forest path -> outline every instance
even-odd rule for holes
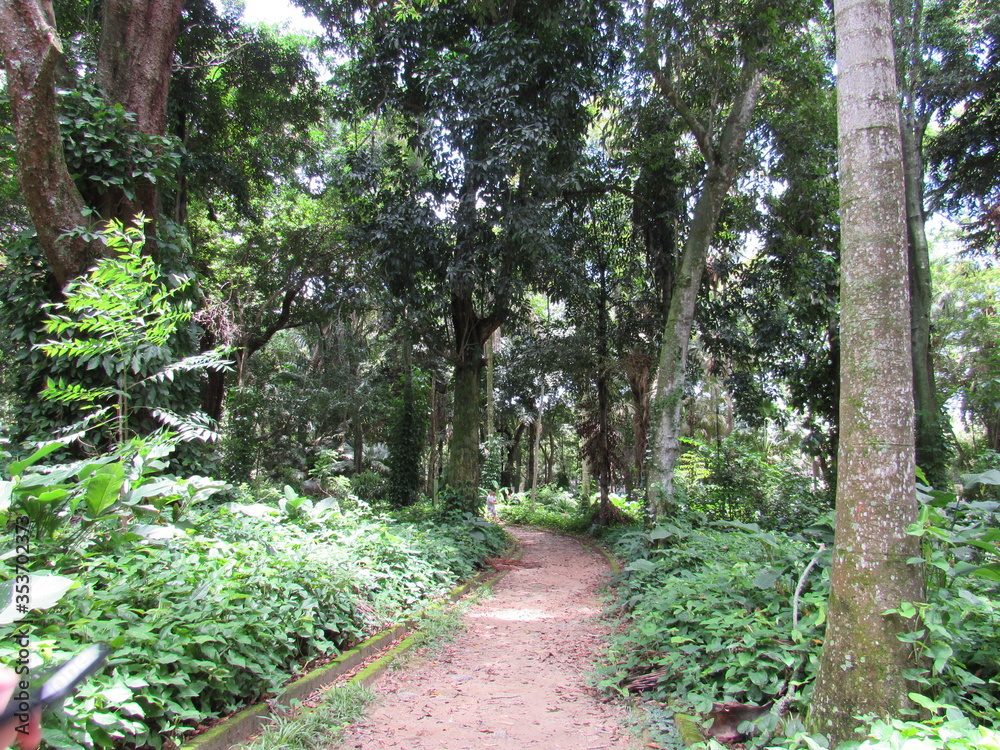
[[[623,724],[626,711],[619,705],[603,702],[587,684],[586,673],[594,664],[608,627],[597,619],[602,605],[596,591],[607,578],[607,562],[573,538],[520,527],[507,528],[524,546],[523,567],[514,568],[494,586],[494,596],[471,606],[465,615],[465,629],[438,651],[423,654],[399,671],[387,673],[373,686],[378,697],[364,720],[347,729],[340,750],[394,748],[398,750],[469,750],[544,747],[548,750],[625,750],[634,747]]]

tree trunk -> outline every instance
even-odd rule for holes
[[[673,472],[680,453],[680,444],[684,382],[697,299],[709,249],[723,202],[733,181],[717,168],[710,167],[697,202],[691,228],[683,248],[662,340],[651,411],[653,415],[651,421],[654,432],[648,476],[649,504],[655,518],[668,516],[673,500]]]
[[[901,113],[902,150],[904,169],[907,231],[909,254],[909,280],[911,299],[911,335],[916,421],[916,446],[917,464],[922,468],[933,485],[941,487],[947,484],[949,458],[945,440],[945,428],[937,393],[931,348],[931,318],[932,292],[929,252],[925,229],[923,139],[927,123],[917,110],[916,92],[904,91]]]
[[[480,385],[483,363],[481,343],[469,343],[465,345],[463,355],[455,364],[454,380],[453,430],[450,447],[448,482],[453,488],[471,492],[478,488],[480,469],[480,440],[481,398]]]
[[[674,279],[674,286],[663,334],[652,403],[652,425],[654,432],[649,466],[647,492],[650,510],[657,519],[666,516],[673,502],[673,473],[680,451],[681,411],[689,345],[701,280],[723,202],[738,172],[739,163],[764,78],[752,62],[744,61],[741,88],[734,100],[717,143],[713,142],[710,130],[694,116],[682,102],[667,75],[658,72],[655,79],[665,97],[682,115],[695,136],[706,162],[707,170],[695,207],[694,213]]]
[[[519,422],[516,427],[513,435],[507,446],[507,456],[501,476],[501,485],[507,487],[512,487],[516,492],[519,481],[519,465],[520,443],[525,427],[524,422]]]
[[[495,430],[494,417],[494,342],[496,331],[485,340],[486,370],[486,438],[487,440],[493,436]]]
[[[650,420],[650,381],[651,357],[635,348],[626,359],[626,371],[633,403],[633,438],[632,474],[633,480],[629,485],[642,487],[643,479],[643,470],[648,442],[648,436]]]
[[[437,434],[439,429],[437,383],[436,375],[432,374],[429,391],[430,409],[430,420],[427,439],[428,445],[427,471],[425,485],[425,494],[432,499],[436,493],[437,447]]]
[[[907,695],[915,687],[905,679],[904,671],[916,666],[912,647],[897,638],[910,630],[908,621],[883,612],[923,598],[921,568],[906,561],[920,553],[919,541],[905,532],[917,515],[914,472],[913,386],[904,184],[889,5],[888,0],[836,0],[839,151],[840,155],[842,244],[841,277],[841,398],[836,530],[827,631],[811,707],[810,728],[828,736],[831,746],[854,738],[858,715],[897,716],[911,705]]]
[[[41,246],[60,288],[87,268],[92,259],[100,255],[100,243],[88,243],[78,236],[68,236],[67,232],[88,224],[84,216],[85,204],[70,175],[64,154],[57,113],[56,88],[57,71],[62,59],[62,47],[55,28],[51,2],[40,3],[36,0],[4,0],[0,5],[0,44],[3,48],[6,76],[18,162],[17,176],[27,209]]]
[[[136,115],[135,127],[139,133],[160,137],[166,132],[167,98],[172,69],[173,50],[179,32],[180,14],[185,0],[103,0],[100,48],[98,53],[97,82],[111,102],[122,104],[126,110]],[[140,211],[154,222],[160,211],[160,198],[156,185],[147,180],[138,180],[134,202],[118,189],[111,199],[114,217],[128,222]]]

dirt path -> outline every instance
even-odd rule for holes
[[[551,750],[626,750],[632,746],[622,723],[625,711],[615,704],[603,703],[585,681],[606,628],[594,620],[601,608],[596,591],[608,573],[603,559],[573,539],[530,529],[510,528],[525,546],[524,567],[511,570],[495,587],[495,596],[469,609],[464,632],[441,650],[416,660],[400,672],[390,672],[374,686],[379,697],[365,720],[349,729],[339,749],[451,750],[493,748],[504,750],[539,746]]]

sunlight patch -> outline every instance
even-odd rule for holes
[[[512,621],[531,621],[545,619],[552,619],[553,615],[537,610],[536,609],[518,609],[495,610],[469,615],[470,617],[498,619]]]

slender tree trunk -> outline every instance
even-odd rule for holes
[[[546,384],[543,377],[537,410],[532,451],[533,460],[532,465],[531,494],[530,498],[532,506],[534,505],[536,498],[538,482],[539,468],[539,460],[541,456],[541,448],[540,443],[543,429],[542,420],[542,410],[546,392]]]
[[[487,440],[493,436],[495,430],[494,419],[494,343],[496,331],[487,338],[485,343],[486,365],[486,438]]]
[[[658,69],[654,77],[664,96],[680,113],[693,134],[706,161],[707,169],[674,279],[674,287],[664,328],[653,396],[651,425],[654,431],[648,476],[648,504],[655,518],[666,517],[673,502],[673,471],[680,453],[681,412],[685,371],[697,300],[708,254],[724,200],[738,173],[739,165],[764,78],[753,62],[744,60],[741,87],[733,101],[721,133],[715,142],[709,128],[695,117],[680,98],[668,74]]]
[[[673,500],[673,471],[680,453],[684,380],[697,299],[709,249],[721,208],[733,180],[716,168],[710,168],[697,202],[691,228],[683,248],[663,335],[652,404],[652,425],[654,432],[648,478],[649,504],[655,518],[667,516]]]
[[[905,671],[916,666],[912,647],[897,638],[911,629],[911,622],[883,612],[923,598],[921,568],[906,562],[920,553],[918,540],[905,532],[917,515],[914,469],[913,382],[904,184],[889,4],[888,0],[836,0],[839,149],[840,156],[842,245],[841,276],[841,399],[836,528],[827,631],[811,707],[810,726],[830,738],[831,746],[853,738],[858,715],[897,716],[911,705],[907,695],[915,687],[905,679]]]
[[[518,423],[510,440],[507,446],[507,456],[503,469],[501,482],[502,486],[514,488],[516,491],[519,480],[518,474],[519,470],[519,463],[520,445],[521,437],[525,428],[523,423]]]
[[[545,457],[546,461],[545,480],[545,484],[553,484],[554,480],[553,472],[556,456],[555,433],[550,430],[548,434],[548,450]]]
[[[647,450],[650,419],[650,379],[651,357],[636,349],[632,351],[626,359],[626,371],[633,403],[633,432],[634,440],[632,462],[633,486],[643,487],[643,470]]]
[[[435,494],[436,471],[437,465],[437,435],[439,430],[437,384],[436,376],[432,374],[429,395],[430,421],[427,438],[428,448],[427,472],[425,486],[425,494],[432,499]]]
[[[100,254],[99,243],[88,243],[79,236],[70,236],[65,233],[89,223],[84,216],[85,204],[70,175],[64,154],[57,113],[56,80],[62,59],[62,47],[55,26],[51,3],[34,0],[3,0],[0,4],[0,44],[3,50],[14,137],[18,162],[17,177],[26,206],[43,251],[60,288],[87,268],[93,258]]]
[[[902,112],[902,148],[904,168],[911,304],[911,329],[916,421],[916,441],[917,463],[927,474],[929,481],[936,486],[944,486],[948,478],[948,453],[945,442],[945,429],[937,394],[931,346],[931,318],[932,290],[929,251],[925,228],[926,215],[924,205],[924,162],[921,144],[926,126],[916,111],[913,92],[909,92],[904,101]]]

